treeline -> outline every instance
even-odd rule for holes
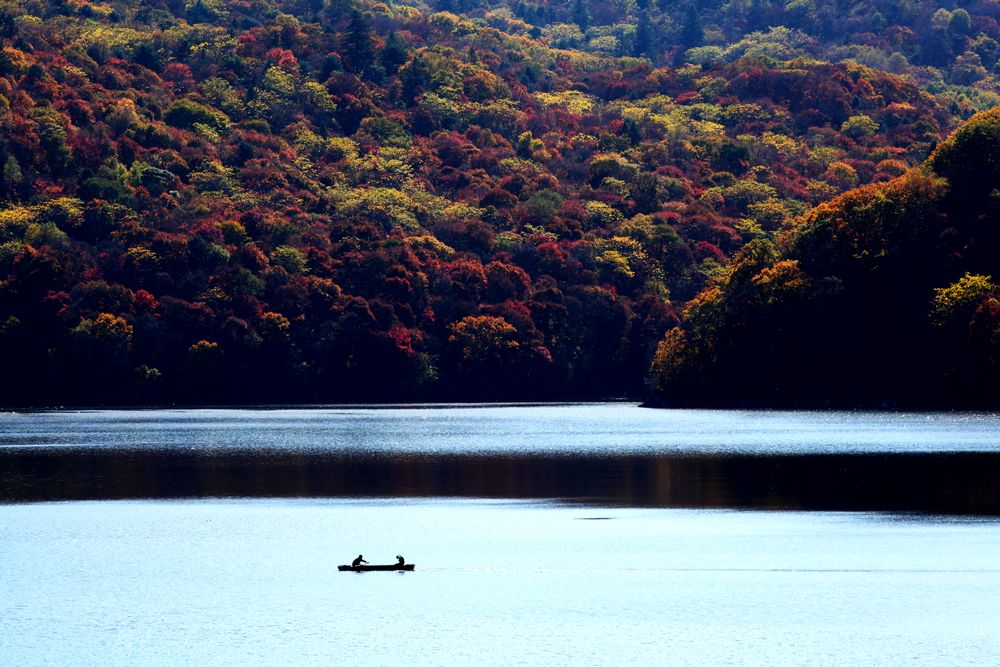
[[[726,2],[719,0],[642,0],[612,3],[595,0],[569,0],[562,2],[503,0],[483,3],[472,0],[438,0],[438,9],[468,11],[510,32],[533,36],[553,46],[609,55],[647,57],[658,63],[678,65],[729,62],[748,55],[773,63],[804,56],[836,62],[849,61],[908,76],[957,105],[984,109],[1000,103],[998,94],[1000,45],[1000,7],[988,0],[940,3],[923,0],[749,0]]]
[[[503,8],[452,6],[453,12],[431,12],[421,5],[287,2],[37,2],[0,3],[0,353],[4,361],[3,403],[222,402],[501,398],[574,398],[643,395],[656,346],[688,314],[734,278],[736,266],[754,251],[768,257],[783,231],[813,207],[857,186],[889,182],[923,160],[967,108],[936,97],[909,80],[860,65],[748,55],[673,66],[662,54],[638,58],[555,44],[543,32],[519,27]]]

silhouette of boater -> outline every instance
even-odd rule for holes
[[[351,565],[339,565],[337,570],[342,571],[369,572],[367,571],[413,571],[416,565],[407,563],[402,555],[396,555],[397,562],[391,565],[371,565],[360,556],[353,560]]]

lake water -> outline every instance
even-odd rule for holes
[[[624,404],[542,406],[57,412],[0,415],[0,664],[278,664],[891,665],[998,664],[1000,649],[1000,421],[996,415],[763,412],[657,411]],[[339,573],[335,567],[361,553],[371,562],[389,562],[400,552],[418,567],[413,573]]]

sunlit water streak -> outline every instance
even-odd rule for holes
[[[365,451],[384,454],[561,454],[624,455],[890,453],[1000,452],[1000,416],[992,413],[912,413],[777,411],[659,410],[641,408],[629,403],[555,404],[554,405],[323,407],[283,409],[203,409],[109,410],[0,413],[0,448],[155,449],[171,450],[333,453]]]

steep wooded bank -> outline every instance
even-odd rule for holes
[[[1000,257],[995,250],[1000,239],[1000,108],[977,115],[940,146],[923,165],[890,182],[860,187],[812,210],[776,243],[753,241],[736,254],[727,277],[686,305],[681,326],[668,333],[658,350],[655,365],[659,393],[674,404],[846,406],[995,407],[1000,399],[1000,292],[994,278],[1000,275]]]

